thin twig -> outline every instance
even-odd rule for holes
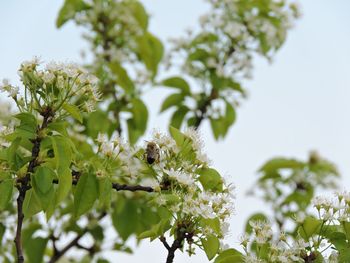
[[[171,248],[167,242],[165,237],[163,236],[162,236],[159,238],[162,243],[163,243],[164,247],[168,250],[172,249]]]
[[[57,250],[52,257],[49,262],[50,263],[54,263],[58,261],[62,256],[72,248],[75,247],[77,247],[81,249],[86,249],[85,247],[83,248],[82,247],[79,243],[79,242],[89,230],[88,226],[87,228],[86,226],[82,231],[82,232],[78,234],[75,238],[64,247],[60,250]],[[102,220],[107,214],[106,212],[102,212],[102,214],[98,217],[98,221]]]

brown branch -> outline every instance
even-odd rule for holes
[[[30,181],[30,176],[34,171],[35,167],[39,165],[38,162],[38,158],[40,150],[41,141],[40,132],[46,128],[48,124],[52,121],[54,114],[50,108],[45,108],[41,114],[43,117],[43,121],[41,127],[38,127],[37,132],[36,138],[30,141],[34,144],[33,145],[31,153],[31,160],[29,163],[26,174],[23,178],[17,178],[17,187],[19,194],[17,200],[17,220],[16,235],[14,240],[16,249],[17,257],[17,263],[23,263],[24,261],[22,241],[22,229],[24,217],[23,210],[23,204],[26,194],[27,190],[30,189],[29,183]]]
[[[58,261],[62,256],[72,248],[75,247],[86,250],[88,248],[82,247],[79,243],[79,242],[89,230],[88,226],[87,228],[86,226],[82,231],[82,232],[78,234],[75,238],[64,247],[60,250],[58,250],[54,251],[54,254],[50,260],[49,263],[54,263]],[[103,219],[107,214],[106,212],[102,212],[102,214],[98,217],[98,221]],[[90,253],[95,248],[91,248],[89,252]]]
[[[177,237],[179,238],[175,239],[171,247],[167,248],[168,252],[167,259],[166,258],[166,263],[173,263],[174,257],[175,259],[175,254],[176,250],[181,248],[182,247],[182,243],[184,239],[184,237]]]
[[[112,183],[112,188],[117,191],[129,191],[133,192],[140,191],[148,192],[152,192],[156,191],[151,187],[138,185],[129,185],[116,183]],[[78,181],[77,179],[73,179],[72,184],[73,185],[77,185]],[[54,184],[58,184],[59,182],[59,180],[55,179],[53,181]],[[166,188],[162,188],[160,189],[166,190]]]
[[[163,236],[162,236],[159,238],[162,243],[163,243],[164,247],[168,250],[172,249],[171,248],[167,242],[165,237]]]
[[[144,186],[138,185],[129,185],[114,183],[112,183],[112,188],[116,190],[117,191],[129,191],[133,192],[140,191],[150,192],[154,192],[154,189],[151,187]]]

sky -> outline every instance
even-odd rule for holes
[[[214,141],[208,123],[204,123],[201,130],[206,146],[206,151],[217,169],[223,174],[228,175],[230,179],[237,187],[236,214],[231,221],[231,234],[228,240],[229,244],[237,247],[238,236],[242,231],[245,221],[253,212],[268,211],[265,205],[258,199],[246,196],[247,191],[257,178],[257,169],[267,160],[273,157],[282,156],[306,159],[310,150],[317,150],[320,154],[336,163],[342,175],[342,186],[350,190],[350,124],[346,117],[350,112],[350,18],[348,14],[350,2],[346,0],[328,0],[308,1],[300,1],[303,15],[289,35],[285,44],[275,57],[272,64],[268,63],[260,58],[256,59],[253,79],[245,84],[249,92],[249,97],[238,110],[238,118],[225,140],[218,142]],[[63,1],[53,0],[13,1],[0,1],[0,79],[9,78],[14,82],[18,82],[17,69],[21,62],[39,54],[45,61],[56,60],[81,62],[80,51],[87,46],[81,36],[81,32],[71,22],[58,31],[54,23],[58,11]],[[150,30],[164,40],[170,37],[180,36],[185,28],[195,26],[198,16],[207,10],[207,6],[203,0],[142,0],[151,15]],[[165,250],[158,241],[142,243],[132,256],[120,254],[113,256],[113,262],[127,262],[134,263],[151,259],[154,263],[165,262]],[[166,130],[169,114],[157,115],[160,107],[150,107],[151,117],[148,128],[154,127]],[[203,252],[192,258],[177,252],[175,262],[182,263],[189,262],[198,263],[207,261]],[[155,90],[146,94],[145,98],[149,105],[159,105],[166,94]]]

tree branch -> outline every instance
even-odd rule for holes
[[[112,183],[112,188],[117,191],[129,191],[133,192],[140,191],[148,192],[152,192],[156,191],[151,187],[138,185],[131,185],[115,183]],[[77,185],[78,181],[79,180],[75,179],[72,181],[72,185]],[[54,184],[58,184],[59,182],[60,181],[56,179],[52,181]],[[160,188],[164,190],[167,188]]]
[[[171,248],[167,242],[165,237],[163,236],[162,236],[159,238],[162,243],[163,243],[164,247],[168,250],[172,249]]]
[[[184,239],[184,237],[177,237],[179,238],[175,239],[171,247],[169,248],[168,249],[168,253],[166,261],[166,263],[173,263],[174,257],[175,259],[175,254],[176,250],[182,247],[182,243]]]
[[[30,188],[29,184],[30,180],[30,176],[34,171],[35,167],[39,165],[37,160],[39,155],[41,142],[42,138],[39,135],[40,132],[46,128],[48,124],[52,121],[54,114],[50,108],[45,108],[41,114],[43,117],[43,121],[41,127],[38,127],[37,132],[36,138],[32,140],[33,145],[31,153],[31,160],[29,163],[26,174],[23,178],[17,178],[17,187],[19,194],[17,200],[17,222],[16,235],[14,240],[16,249],[17,257],[17,263],[24,263],[23,249],[22,238],[22,229],[24,217],[23,210],[23,203],[26,195],[26,191]]]
[[[82,231],[82,232],[78,234],[75,238],[64,247],[60,250],[55,249],[57,250],[54,253],[54,254],[50,260],[49,263],[54,263],[58,261],[62,256],[72,248],[75,247],[77,247],[81,249],[85,249],[86,251],[86,248],[81,246],[79,243],[79,242],[83,237],[89,230],[88,226],[87,228],[86,226]],[[98,221],[103,219],[107,214],[108,213],[104,212],[98,217]]]

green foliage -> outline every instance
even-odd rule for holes
[[[205,168],[207,169],[202,169],[198,172],[200,175],[199,180],[205,190],[218,191],[222,191],[223,184],[222,179],[219,173],[214,169],[210,168]]]
[[[238,251],[234,249],[229,249],[221,252],[215,260],[215,263],[238,263],[243,261],[243,255]]]
[[[43,166],[39,166],[36,170],[31,179],[32,179],[32,184],[34,193],[37,197],[40,203],[43,210],[46,211],[51,202],[53,202],[54,195],[53,180],[56,176],[55,172],[51,169],[47,167]]]
[[[91,173],[87,173],[80,177],[74,193],[74,208],[75,216],[78,217],[84,214],[90,210],[93,206],[98,197],[98,183],[97,179],[95,175]]]
[[[10,218],[20,211],[22,201],[24,218],[22,241],[26,262],[44,262],[66,251],[55,245],[56,240],[69,234],[75,235],[75,246],[87,253],[78,262],[108,262],[97,254],[108,245],[109,250],[131,253],[127,241],[133,236],[139,240],[148,238],[152,241],[161,238],[166,245],[164,236],[169,236],[180,249],[192,255],[195,247],[203,249],[209,260],[215,259],[215,263],[242,262],[245,256],[233,248],[224,250],[220,243],[226,235],[227,224],[232,210],[232,187],[226,184],[218,171],[209,165],[196,132],[191,129],[181,132],[181,127],[188,126],[198,128],[204,121],[209,120],[215,139],[223,139],[235,122],[238,102],[247,96],[241,83],[250,73],[252,57],[257,53],[269,59],[284,42],[289,23],[297,16],[297,8],[289,7],[286,3],[267,0],[262,3],[256,1],[214,2],[197,32],[176,43],[170,51],[165,51],[163,42],[149,31],[149,16],[139,0],[108,1],[104,0],[65,0],[56,20],[57,27],[61,27],[70,20],[87,29],[87,39],[91,47],[93,59],[84,69],[71,64],[50,63],[43,68],[37,58],[21,64],[20,71],[24,97],[20,97],[17,88],[4,82],[0,89],[9,93],[19,112],[7,125],[14,130],[3,136],[6,143],[0,147],[0,211]],[[259,186],[271,183],[270,189],[275,189],[277,197],[264,196],[265,200],[280,208],[281,216],[292,218],[293,211],[284,212],[282,208],[297,204],[297,211],[306,211],[315,191],[316,183],[326,187],[325,179],[338,175],[333,166],[325,161],[312,158],[307,162],[280,159],[271,161],[260,170]],[[147,130],[149,115],[147,106],[143,100],[143,94],[156,85],[176,90],[163,101],[160,112],[172,109],[169,128],[171,137],[157,132],[146,147],[135,145]],[[323,226],[323,221],[309,217],[298,227],[305,240],[320,236],[330,241],[340,253],[340,258],[347,258],[350,228],[346,221],[334,228]],[[6,262],[14,261],[9,255],[14,250],[5,233],[5,225],[0,223],[0,260]],[[104,228],[100,221],[111,219],[118,236],[111,244],[106,244]],[[248,248],[255,252],[259,251],[260,259],[267,260],[272,249],[268,242],[261,244],[256,241]],[[158,73],[163,61],[175,75],[159,82]],[[85,248],[78,242],[87,234],[93,238],[93,246]],[[285,194],[279,187],[280,183],[296,185],[294,191]],[[263,214],[256,214],[250,220],[267,220]],[[49,225],[35,214],[44,211]],[[302,171],[308,178],[300,183],[297,175]],[[250,224],[246,229],[246,233],[257,233]],[[13,197],[14,188],[18,199],[16,206]],[[322,254],[315,251],[318,261],[322,260]],[[178,63],[171,63],[171,57],[179,59]],[[213,23],[212,18],[218,18],[222,23]],[[289,171],[289,177],[285,178],[285,170]],[[13,234],[13,228],[8,228],[9,233]],[[308,257],[313,251],[306,250]]]
[[[220,245],[219,241],[217,237],[212,235],[208,235],[206,239],[202,239],[202,244],[205,252],[209,260],[213,259],[219,251]]]
[[[274,221],[283,231],[285,223],[289,220],[294,220],[298,214],[307,212],[312,200],[315,196],[315,192],[319,189],[331,189],[336,187],[336,181],[339,176],[337,169],[332,163],[320,157],[315,153],[311,153],[308,161],[304,161],[284,158],[277,158],[267,161],[259,170],[259,178],[255,188],[256,194],[269,204],[275,210]],[[295,229],[289,234],[296,234]]]
[[[76,13],[87,9],[89,8],[89,4],[88,6],[83,0],[65,0],[64,4],[60,10],[56,21],[56,25],[58,28],[64,25],[66,22],[75,17]]]
[[[13,187],[13,180],[11,179],[6,179],[0,182],[0,194],[1,192],[0,201],[0,211],[1,211],[5,210],[12,197]]]

